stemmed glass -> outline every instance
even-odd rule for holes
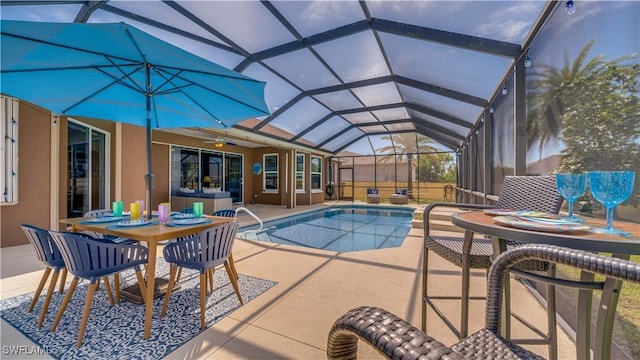
[[[562,219],[574,222],[584,222],[584,220],[578,217],[573,215],[574,201],[584,194],[587,184],[588,179],[587,174],[557,174],[556,177],[557,190],[559,194],[567,200],[569,214]]]
[[[606,210],[606,228],[592,229],[593,232],[625,236],[630,236],[630,233],[613,228],[613,212],[616,206],[629,198],[633,190],[635,175],[635,171],[594,171],[589,173],[590,190],[595,200],[603,204]]]

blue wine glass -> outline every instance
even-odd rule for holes
[[[594,199],[603,204],[606,210],[606,228],[591,229],[593,232],[625,236],[630,236],[630,233],[613,228],[613,212],[616,206],[629,198],[633,190],[635,175],[635,171],[594,171],[589,173],[589,177],[590,189]]]
[[[584,222],[584,220],[574,215],[573,213],[574,201],[583,195],[586,189],[588,178],[587,174],[557,174],[556,177],[557,190],[559,194],[567,200],[569,215],[562,219],[574,222]]]

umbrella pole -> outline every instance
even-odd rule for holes
[[[147,219],[152,220],[152,211],[154,208],[152,202],[151,191],[153,187],[153,179],[154,177],[151,169],[152,163],[151,159],[152,155],[152,147],[151,132],[151,128],[149,124],[150,120],[148,120],[147,129],[147,174],[145,174],[146,192],[147,215]]]
[[[153,186],[152,159],[152,138],[151,115],[151,94],[150,69],[151,64],[145,64],[146,86],[146,92],[145,96],[146,100],[146,119],[147,161],[147,172],[145,175],[146,193],[147,219],[151,221],[153,208],[151,193]]]

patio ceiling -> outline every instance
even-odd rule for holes
[[[502,87],[516,60],[522,57],[533,31],[555,2],[537,1],[193,1],[113,1],[2,1],[1,19],[71,22],[126,22],[193,53],[267,83],[264,96],[272,114],[264,118],[248,120],[235,125],[233,131],[262,138],[268,138],[331,154],[345,152],[365,155],[393,151],[400,153],[432,149],[448,151],[458,149]]]

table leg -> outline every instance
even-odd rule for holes
[[[157,250],[157,246],[148,242],[148,262],[146,272],[147,282],[146,287],[145,310],[145,329],[144,338],[147,339],[151,336],[151,328],[153,316],[154,288],[155,290],[155,273]]]
[[[588,289],[580,289],[578,292],[578,297],[577,318],[576,329],[582,329],[582,331],[576,331],[576,357],[579,359],[590,359],[591,327],[591,311],[593,295],[593,291]],[[582,271],[580,277],[580,282],[593,282],[595,275],[592,273]]]
[[[468,334],[469,310],[470,278],[470,256],[474,234],[474,232],[466,229],[463,243],[462,256],[462,272],[463,270],[462,283],[461,308],[461,317],[460,338],[465,338]]]
[[[607,278],[605,282],[601,297],[600,305],[598,310],[593,348],[594,354],[594,359],[610,359],[612,333],[620,290],[623,282],[618,280]],[[628,255],[612,254],[613,257],[629,260],[630,256]]]

